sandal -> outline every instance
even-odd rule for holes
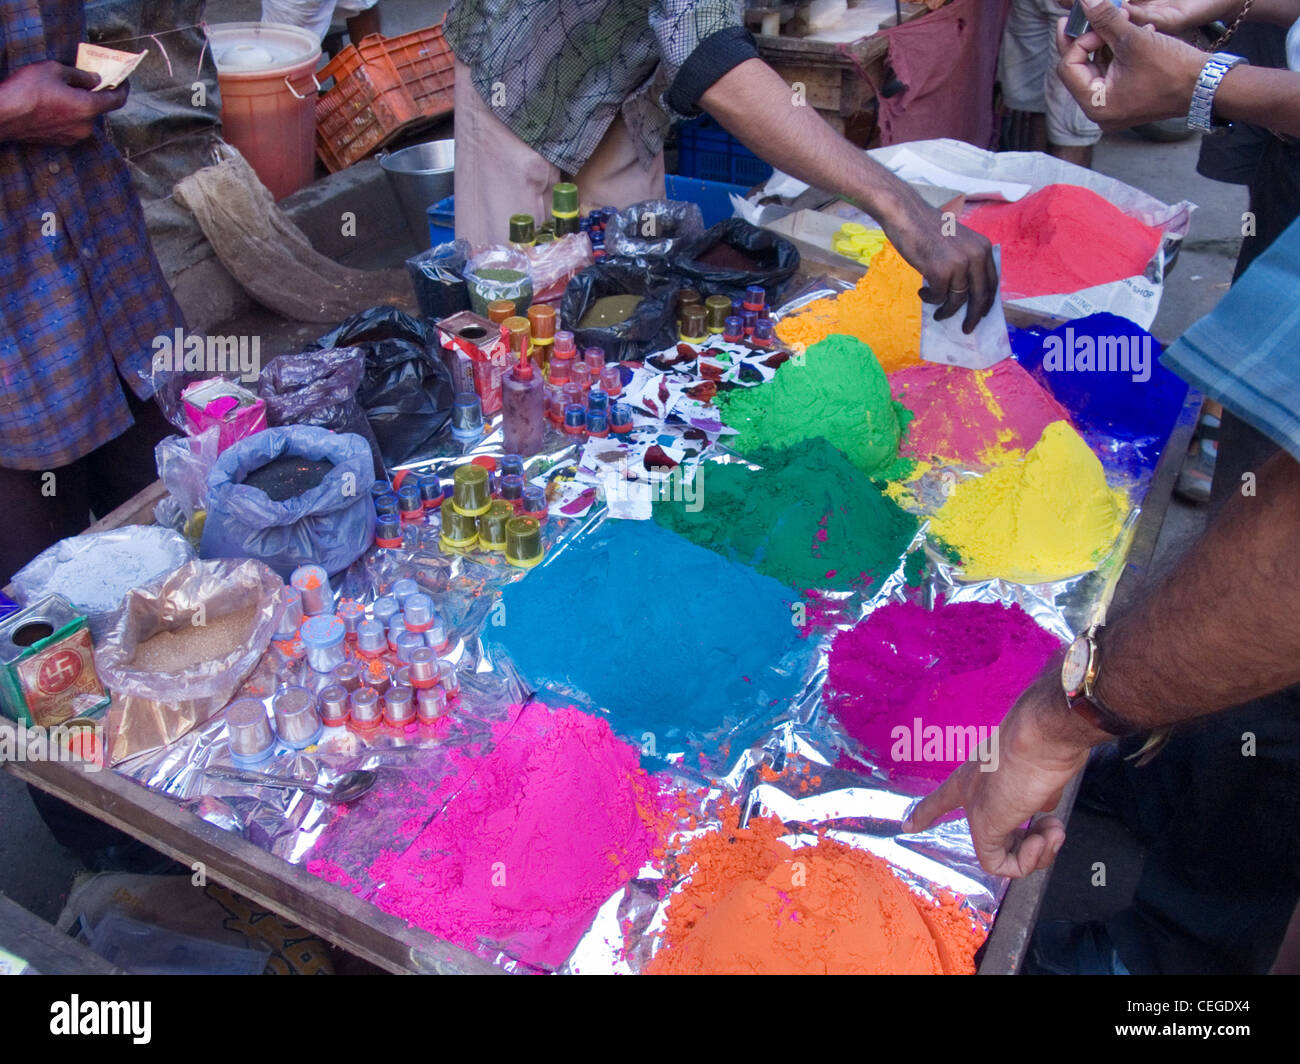
[[[1202,413],[1199,418],[1184,462],[1174,488],[1174,495],[1186,502],[1203,506],[1210,501],[1213,476],[1216,461],[1220,418],[1212,414]]]

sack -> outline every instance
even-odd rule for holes
[[[365,354],[365,372],[356,397],[378,442],[382,462],[388,469],[430,454],[433,442],[448,424],[454,393],[450,372],[439,355],[436,335],[431,327],[390,305],[375,306],[350,318],[308,347],[308,352],[356,346]]]
[[[96,672],[113,697],[107,719],[109,766],[170,744],[223,709],[269,647],[275,626],[277,595],[284,582],[260,562],[226,560],[194,561],[180,567],[157,588],[131,590],[107,639],[95,652]],[[182,668],[159,668],[135,662],[139,646],[161,632],[197,632],[212,635],[222,619],[249,610],[247,632],[229,632],[230,649],[211,660],[202,660]],[[202,626],[192,623],[201,614]]]
[[[581,348],[598,346],[604,349],[608,361],[639,360],[647,354],[674,345],[676,338],[673,316],[675,292],[680,283],[661,264],[641,265],[630,259],[606,258],[576,275],[568,284],[560,310],[561,319],[574,334],[577,345]],[[628,319],[612,326],[600,328],[580,328],[578,324],[593,304],[602,297],[623,294],[642,295],[642,302]]]
[[[286,426],[268,429],[231,446],[217,459],[207,484],[208,511],[200,547],[200,558],[253,558],[265,563],[285,580],[302,564],[317,563],[333,574],[345,569],[363,553],[373,539],[374,514],[369,491],[375,480],[370,446],[360,435],[336,433],[312,426]],[[334,466],[318,485],[294,497],[275,502],[264,492],[242,482],[247,475],[283,455],[330,462]]]
[[[800,254],[791,242],[776,234],[738,218],[731,218],[718,223],[696,240],[682,247],[672,260],[672,268],[703,296],[721,294],[733,299],[743,297],[748,286],[760,285],[765,288],[768,305],[777,305],[782,289],[799,267]],[[700,261],[702,257],[721,247],[728,247],[754,262],[754,268],[729,267]]]

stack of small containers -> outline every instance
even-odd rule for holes
[[[452,495],[442,502],[440,547],[446,553],[466,553],[476,551],[503,553],[508,564],[529,569],[540,563],[544,555],[541,527],[546,518],[547,506],[544,487],[526,484],[523,473],[523,458],[518,455],[504,455],[499,464],[492,458],[480,458],[459,467],[454,474]]]

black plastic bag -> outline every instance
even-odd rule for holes
[[[308,351],[347,347],[359,347],[365,354],[365,373],[356,395],[378,442],[381,456],[387,469],[431,454],[433,441],[448,424],[453,397],[453,385],[449,371],[438,354],[437,339],[431,327],[390,305],[382,305],[356,314],[308,347]]]
[[[606,223],[605,240],[609,256],[632,258],[645,265],[656,258],[671,257],[685,246],[698,240],[705,233],[702,215],[698,204],[683,201],[649,200],[634,204],[616,212]]]
[[[721,294],[733,298],[743,297],[747,286],[762,285],[766,291],[768,305],[776,305],[783,288],[799,267],[800,254],[791,242],[772,232],[755,226],[739,218],[731,218],[718,223],[695,241],[684,247],[671,258],[670,267],[703,295]],[[702,257],[725,245],[754,262],[753,269],[735,268],[700,261]]]
[[[462,239],[440,245],[421,252],[405,261],[423,318],[435,321],[471,307],[468,286],[463,274],[470,252],[469,242]]]
[[[636,360],[675,343],[674,296],[681,282],[661,264],[641,265],[631,259],[612,257],[602,260],[574,276],[566,286],[559,317],[573,333],[579,348],[600,347],[605,350],[607,361]],[[596,300],[607,296],[624,294],[642,296],[642,302],[628,319],[613,326],[601,328],[581,328],[578,324]]]
[[[352,433],[363,437],[371,445],[377,477],[385,475],[378,441],[357,398],[357,391],[365,376],[366,354],[362,348],[353,346],[277,356],[263,368],[257,384],[258,393],[265,403],[268,423],[272,426],[295,424],[313,425],[344,433]]]

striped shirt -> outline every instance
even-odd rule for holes
[[[153,339],[185,324],[154,254],[125,163],[107,138],[102,118],[93,136],[71,147],[13,142],[0,142],[0,467],[41,471],[67,465],[124,432],[133,423],[122,389],[124,380],[141,399],[152,395],[150,369]],[[27,64],[50,60],[73,66],[78,42],[84,38],[83,4],[52,0],[6,0],[0,7],[0,81]]]
[[[621,112],[644,165],[659,154],[672,119],[690,116],[694,102],[710,82],[757,52],[743,25],[738,0],[457,0],[445,24],[446,37],[457,57],[471,69],[476,90],[514,133],[560,170],[575,175],[594,152],[611,123]],[[695,86],[683,96],[679,77],[688,66],[706,66],[709,74],[701,81],[698,70],[683,80]]]

